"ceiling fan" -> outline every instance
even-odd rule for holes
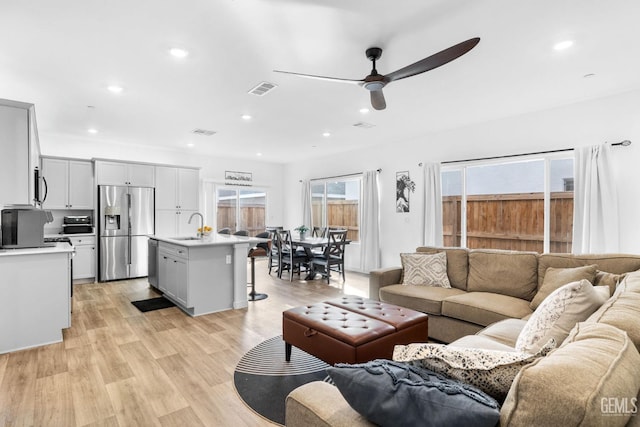
[[[373,47],[366,50],[366,56],[373,64],[371,74],[360,80],[347,79],[305,74],[278,70],[274,70],[275,72],[322,80],[345,83],[356,84],[370,91],[371,103],[374,109],[378,110],[382,110],[386,108],[386,102],[382,90],[386,85],[394,81],[409,77],[434,69],[447,63],[465,54],[475,47],[479,42],[481,38],[476,37],[457,44],[421,60],[391,73],[384,75],[379,74],[376,69],[376,61],[382,56],[382,49],[377,47]]]

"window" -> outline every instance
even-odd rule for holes
[[[462,246],[470,248],[484,248],[546,252],[571,252],[573,213],[573,158],[540,158],[498,163],[494,162],[451,167],[443,167],[442,175],[443,213],[443,244],[447,246]]]
[[[359,241],[360,206],[361,188],[361,177],[355,177],[341,180],[312,181],[311,186],[312,212],[312,226],[346,229],[348,231],[347,238],[353,242]]]
[[[259,233],[265,231],[265,222],[266,192],[258,189],[239,189],[223,187],[216,190],[216,220],[217,229],[229,228],[233,233],[239,230],[247,230],[250,236],[254,236]]]

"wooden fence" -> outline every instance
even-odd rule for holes
[[[347,239],[354,241],[359,241],[358,206],[358,201],[329,201],[327,205],[328,211],[327,217],[330,228],[340,228],[347,229]],[[264,205],[243,205],[241,208],[241,221],[238,228],[247,230],[252,237],[265,230],[265,210]],[[217,208],[217,225],[218,229],[229,227],[232,233],[236,231],[236,213],[235,202],[227,204],[219,204]],[[312,213],[314,224],[321,224],[321,218],[322,206],[314,204]]]
[[[467,247],[518,250],[543,252],[544,224],[544,193],[522,193],[518,194],[467,196]],[[571,253],[573,218],[573,192],[553,192],[550,196],[550,252]],[[445,196],[443,200],[443,242],[445,246],[460,246],[461,234],[461,198],[457,196]]]
[[[353,241],[359,241],[359,222],[358,201],[350,200],[330,200],[327,204],[327,220],[330,228],[339,228],[347,230],[347,239]],[[322,204],[318,203],[312,203],[312,216],[314,224],[322,224]]]

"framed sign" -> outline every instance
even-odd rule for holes
[[[230,171],[225,171],[225,180],[228,181],[235,181],[239,183],[248,183],[252,181],[252,173],[248,172]]]

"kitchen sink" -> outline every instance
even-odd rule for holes
[[[175,240],[179,240],[183,241],[188,240],[202,240],[202,239],[198,237],[194,237],[190,236],[188,237],[173,237],[170,239]]]

